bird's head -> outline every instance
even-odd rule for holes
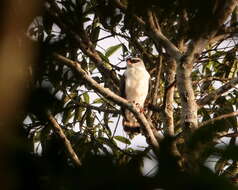
[[[127,65],[127,67],[144,67],[144,63],[143,60],[137,57],[134,57],[126,59]]]

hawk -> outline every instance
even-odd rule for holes
[[[149,87],[150,76],[146,69],[144,64],[142,60],[141,59],[136,57],[137,58],[129,58],[126,60],[127,64],[127,68],[122,77],[121,82],[121,86],[120,90],[121,96],[131,102],[136,104],[138,111],[142,112],[143,111],[144,103],[148,93]],[[134,116],[129,110],[122,108],[123,118],[123,127],[126,132],[130,135],[141,132],[140,131],[140,125],[137,120]]]

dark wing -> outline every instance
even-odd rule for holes
[[[153,104],[153,102],[152,98],[149,97],[153,97],[153,91],[154,91],[151,78],[150,76],[149,81],[149,87],[146,99],[144,105],[145,110],[147,106],[151,104]]]
[[[120,81],[120,96],[126,99],[125,84],[125,75],[122,75]],[[125,116],[125,110],[122,106],[121,109],[123,116]]]
[[[125,87],[125,75],[122,75],[120,81],[120,96],[124,98],[126,98]]]
[[[149,94],[150,96],[151,97],[152,97],[152,93],[151,95],[153,88],[151,77],[149,79],[149,87],[147,97],[147,99]]]

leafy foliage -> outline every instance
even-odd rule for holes
[[[38,46],[38,59],[35,64],[31,65],[31,80],[28,85],[31,91],[26,108],[25,121],[21,124],[26,133],[24,137],[29,148],[24,155],[26,160],[20,159],[17,163],[24,163],[21,169],[29,174],[28,168],[25,164],[29,162],[34,171],[34,179],[39,189],[74,189],[78,187],[85,189],[153,189],[157,188],[172,189],[235,189],[226,178],[237,181],[238,171],[234,169],[237,164],[237,149],[236,143],[237,131],[237,114],[226,118],[216,120],[214,119],[238,110],[237,86],[232,86],[221,94],[213,94],[211,100],[198,108],[198,120],[200,128],[186,135],[186,126],[181,125],[181,117],[180,113],[182,105],[179,93],[176,87],[175,70],[170,66],[171,58],[165,50],[162,43],[158,45],[153,38],[148,27],[148,10],[153,10],[159,24],[159,28],[171,42],[175,44],[181,52],[185,52],[187,48],[186,44],[204,34],[209,29],[208,25],[216,21],[216,17],[223,4],[217,0],[190,1],[186,0],[113,1],[103,0],[49,0],[42,3],[42,14],[32,19],[32,23],[27,30],[28,37],[34,45]],[[125,68],[124,60],[129,55],[142,57],[151,76],[151,87],[146,103],[147,110],[146,115],[156,131],[166,137],[160,142],[161,147],[156,151],[151,145],[137,151],[132,145],[132,140],[122,133],[120,108],[115,102],[104,97],[92,88],[79,74],[75,69],[57,60],[55,55],[60,55],[79,64],[93,80],[102,86],[110,89],[118,95],[119,89],[119,80]],[[237,10],[234,11],[227,21],[218,31],[215,39],[210,43],[205,48],[194,61],[192,74],[193,90],[198,104],[206,97],[220,89],[226,84],[238,77],[237,44],[237,37],[234,32],[237,31]],[[52,114],[69,140],[75,152],[82,162],[82,166],[75,166],[67,152],[61,138],[56,135],[51,122],[47,118],[48,111]],[[150,178],[142,174],[143,158],[151,156],[151,151],[155,152],[159,167],[158,172]],[[175,89],[171,108],[173,117],[174,133],[172,138],[167,132],[166,109],[166,95],[171,88]],[[214,173],[207,169],[204,164],[215,157]],[[136,18],[143,21],[146,25],[137,22]],[[169,77],[174,71],[174,76],[173,80]],[[148,142],[149,137],[142,133]],[[192,167],[196,173],[190,173]],[[220,147],[223,142],[226,148]],[[228,175],[232,168],[233,174]],[[39,148],[33,148],[36,144]]]

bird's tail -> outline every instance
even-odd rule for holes
[[[131,138],[132,138],[136,135],[138,135],[141,131],[141,126],[139,122],[138,122],[134,116],[130,111],[126,110],[126,113],[124,119],[123,117],[123,122],[122,122],[124,130],[129,136]]]

